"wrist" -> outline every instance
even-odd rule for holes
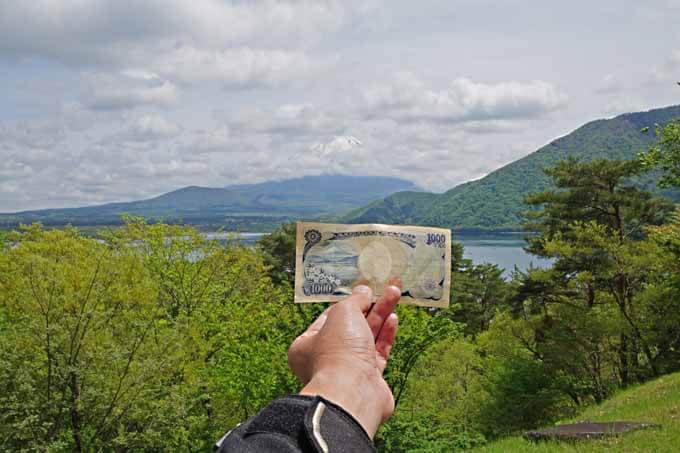
[[[384,417],[384,401],[382,401],[385,397],[392,398],[388,388],[381,376],[374,376],[370,373],[352,373],[345,369],[326,369],[318,371],[299,393],[303,395],[318,395],[332,402],[341,407],[348,413],[353,416],[371,438],[373,438]],[[384,395],[387,388],[388,395]]]

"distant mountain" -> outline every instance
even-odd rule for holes
[[[256,199],[258,203],[268,206],[283,206],[287,211],[291,208],[338,215],[356,207],[383,197],[398,191],[419,189],[412,183],[402,179],[387,177],[359,177],[339,175],[324,175],[320,176],[307,176],[300,178],[254,184],[228,186],[224,189],[238,193],[251,199]]]
[[[587,124],[528,155],[497,170],[478,180],[462,184],[442,194],[400,192],[351,212],[340,220],[351,223],[406,223],[446,227],[458,230],[519,230],[521,222],[520,214],[528,208],[522,202],[527,194],[551,187],[551,182],[543,170],[570,156],[578,157],[586,160],[597,158],[630,159],[649,147],[656,139],[653,133],[654,124],[664,125],[680,116],[680,105],[643,112],[624,114],[611,119],[596,120]],[[655,177],[647,176],[638,183],[648,188],[655,188]],[[680,201],[680,192],[674,191],[663,194]],[[651,127],[648,133],[641,132],[644,127]]]
[[[214,188],[191,186],[183,188],[146,200],[85,207],[28,211],[9,214],[0,214],[0,226],[11,227],[20,223],[41,222],[47,225],[102,225],[119,224],[123,214],[142,216],[148,219],[218,226],[229,229],[252,230],[269,229],[284,221],[299,218],[336,217],[350,210],[400,191],[419,190],[413,183],[402,179],[385,177],[362,177],[338,175],[322,175],[256,184],[228,186],[224,188]]]

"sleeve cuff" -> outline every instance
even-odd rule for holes
[[[222,448],[229,444],[229,437],[235,436],[248,443],[260,443],[261,437],[274,437],[287,439],[290,446],[294,445],[302,452],[312,451],[317,452],[351,451],[359,453],[368,452],[375,452],[373,442],[363,428],[352,415],[339,406],[319,396],[293,395],[275,400],[263,409],[253,418],[228,433],[216,445],[216,450],[230,451]]]

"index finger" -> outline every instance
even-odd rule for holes
[[[381,297],[368,314],[366,319],[373,334],[374,339],[377,338],[380,331],[383,325],[393,311],[400,299],[401,295],[401,290],[395,286],[388,286],[384,291]]]

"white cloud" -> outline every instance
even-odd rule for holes
[[[609,74],[603,77],[598,86],[596,86],[594,92],[597,94],[611,94],[620,92],[624,90],[624,85],[622,81],[614,74]]]
[[[181,46],[166,54],[161,56],[155,66],[161,74],[169,78],[187,83],[213,80],[221,82],[227,87],[240,86],[252,84],[265,85],[274,85],[281,82],[299,80],[320,73],[327,65],[323,63],[313,61],[305,52],[278,50],[243,48],[219,50],[203,49],[187,46]]]
[[[624,113],[639,111],[643,111],[646,109],[647,105],[644,99],[640,97],[634,96],[621,95],[604,104],[600,115],[608,118],[620,115]]]
[[[338,173],[364,175],[387,175],[408,178],[428,189],[445,189],[470,177],[479,177],[507,160],[507,152],[495,150],[487,138],[502,132],[509,133],[526,124],[527,118],[547,113],[563,100],[553,88],[541,83],[502,83],[494,85],[476,84],[464,79],[455,79],[446,90],[434,91],[414,77],[390,84],[382,91],[369,91],[368,97],[348,96],[345,102],[321,106],[311,102],[282,103],[269,107],[244,107],[215,113],[209,118],[181,121],[177,110],[160,113],[154,108],[167,104],[142,95],[168,83],[163,74],[139,69],[129,69],[106,74],[96,73],[86,75],[84,104],[103,109],[101,93],[121,93],[116,99],[126,100],[106,104],[109,109],[128,107],[136,110],[91,112],[92,123],[84,123],[74,120],[88,114],[76,103],[63,110],[60,122],[32,123],[34,145],[48,144],[58,153],[39,148],[18,157],[22,144],[16,140],[11,168],[6,164],[5,172],[23,181],[26,192],[34,195],[28,200],[11,195],[14,205],[37,207],[120,201],[151,196],[186,185],[224,186],[230,183],[249,182],[300,176],[307,174]],[[362,92],[360,84],[347,92]]]
[[[130,132],[134,140],[141,141],[145,141],[161,139],[165,139],[177,136],[181,132],[181,127],[176,123],[157,115],[144,115],[134,121]]]
[[[26,163],[18,162],[13,159],[6,159],[0,166],[0,180],[6,181],[15,180],[25,178],[29,178],[35,173],[32,167]]]
[[[30,149],[51,149],[64,142],[66,138],[64,126],[60,121],[53,121],[45,119],[35,119],[33,120],[21,120],[0,122],[0,142],[6,146],[15,149],[27,148]]]
[[[220,152],[228,152],[230,147],[233,143],[229,129],[227,126],[222,125],[214,129],[208,130],[201,130],[197,131],[192,135],[190,148],[195,152],[201,153]]]
[[[175,159],[168,162],[161,162],[154,165],[149,173],[149,177],[168,177],[189,176],[193,178],[203,176],[208,172],[209,166],[209,162],[187,162],[180,159]]]
[[[671,53],[670,57],[665,61],[663,65],[656,70],[652,76],[657,82],[661,83],[670,81],[674,82],[680,80],[680,48]]]
[[[265,0],[241,1],[204,0],[193,2],[182,0],[147,0],[141,3],[133,0],[100,1],[96,0],[35,0],[3,0],[0,4],[0,54],[19,57],[36,56],[55,60],[77,69],[119,69],[137,68],[138,72],[160,73],[174,82],[219,81],[228,86],[250,84],[266,85],[316,76],[320,67],[333,60],[316,59],[313,63],[308,50],[325,35],[371,9],[374,1],[344,0],[293,0],[285,1]],[[101,101],[104,106],[127,102],[116,93]]]
[[[169,107],[178,101],[178,88],[172,83],[158,77],[151,73],[140,71],[125,71],[117,74],[107,73],[88,73],[83,76],[87,89],[85,95],[85,103],[94,110],[108,111],[133,108],[139,106],[150,106]]]
[[[345,127],[350,118],[346,117],[343,119],[341,113],[326,110],[310,103],[302,104],[283,104],[271,109],[251,108],[244,107],[235,114],[224,115],[223,119],[228,122],[232,134],[269,134],[273,136],[282,136],[287,139],[293,136],[326,136],[330,134],[339,134]]]
[[[648,84],[664,84],[680,80],[680,49],[679,49],[672,52],[668,58],[658,67],[651,73],[648,79]]]
[[[143,198],[191,184],[217,186],[332,172],[405,177],[428,189],[443,190],[486,173],[599,116],[676,102],[679,56],[668,51],[678,11],[664,7],[678,0],[660,0],[655,7],[632,2],[563,3],[549,7],[523,6],[518,2],[472,2],[426,2],[370,0],[32,0],[0,0],[0,126],[0,210],[76,205]],[[656,82],[633,92],[656,66]],[[614,73],[602,79],[591,75]]]
[[[399,122],[428,121],[451,123],[460,123],[474,121],[533,118],[565,107],[567,96],[558,92],[551,84],[543,81],[521,82],[514,81],[491,84],[474,82],[465,78],[455,78],[445,90],[430,90],[424,83],[412,74],[399,74],[392,83],[367,90],[364,95],[367,104],[365,113],[367,117],[389,117]]]

